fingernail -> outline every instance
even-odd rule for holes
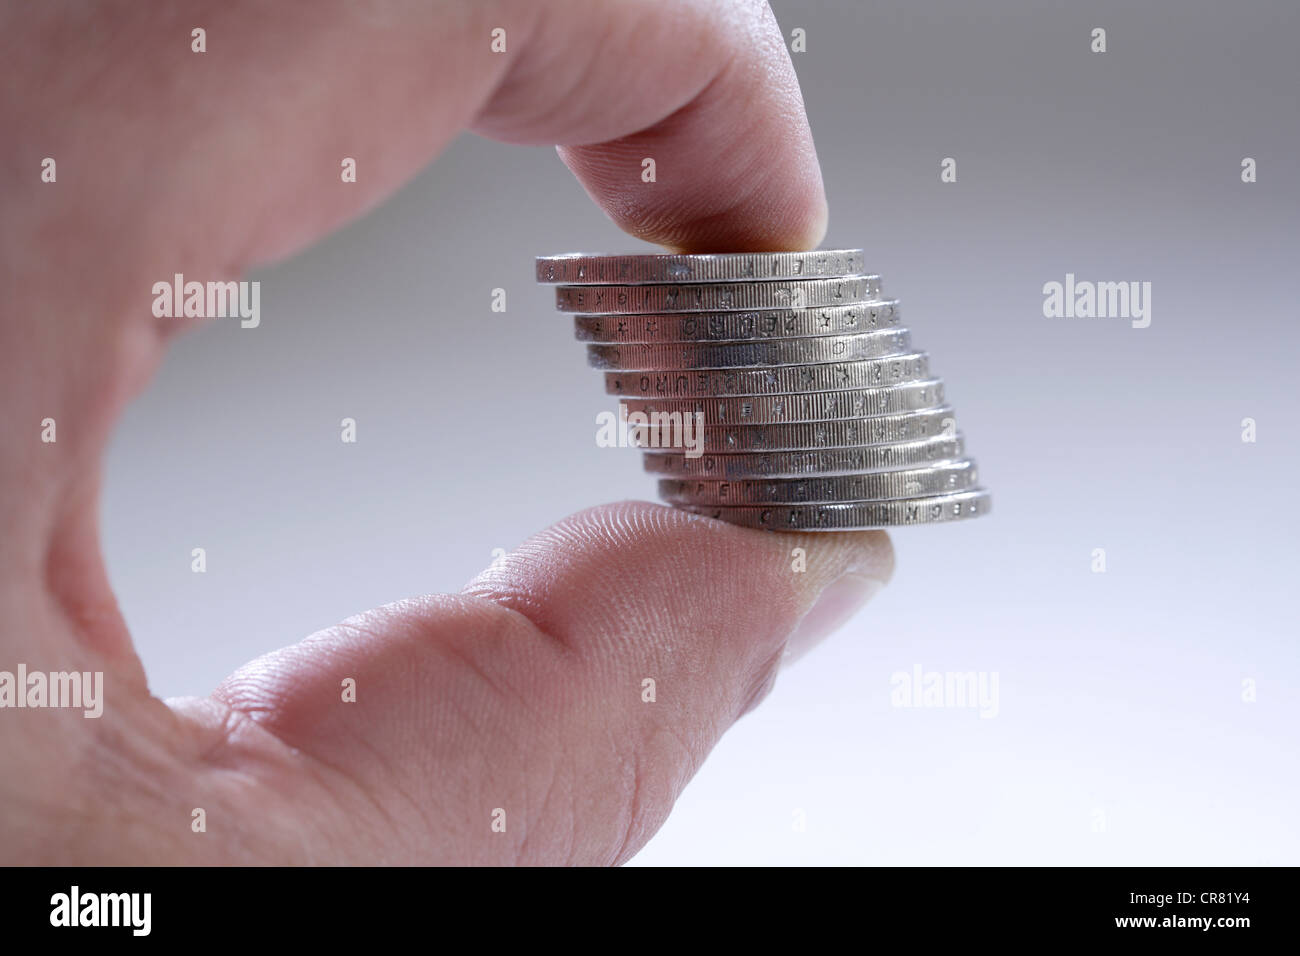
[[[787,664],[797,659],[838,629],[882,588],[883,581],[851,570],[828,585],[788,639],[782,663]]]

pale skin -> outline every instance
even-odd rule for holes
[[[169,338],[203,321],[154,318],[151,285],[178,272],[215,281],[290,255],[385,199],[465,128],[506,142],[561,145],[560,154],[596,203],[626,232],[681,252],[813,249],[827,223],[822,181],[797,83],[779,29],[764,4],[684,1],[278,2],[227,0],[175,6],[108,1],[11,5],[0,12],[0,58],[12,80],[1,86],[3,323],[0,327],[0,669],[104,671],[104,717],[93,721],[66,710],[0,710],[0,861],[7,863],[314,863],[609,864],[627,861],[663,823],[675,799],[723,732],[770,690],[793,633],[800,649],[828,633],[892,573],[892,550],[884,533],[785,535],[743,530],[648,503],[624,502],[585,510],[536,535],[454,594],[435,594],[367,612],[239,669],[208,698],[163,701],[152,695],[107,579],[97,533],[101,458],[116,418],[162,361]],[[639,176],[643,156],[656,157],[659,181],[648,189]],[[358,158],[358,182],[340,184],[343,156]],[[40,182],[42,158],[57,159],[57,183]],[[507,29],[507,53],[489,52],[490,32]],[[191,52],[191,29],[205,28],[208,53]],[[39,440],[44,418],[57,420],[57,442]],[[356,679],[357,703],[342,702],[343,678]],[[793,573],[791,551],[805,548],[807,571]],[[202,807],[208,832],[191,831],[192,809]],[[644,678],[656,680],[656,702],[642,701]],[[494,809],[506,810],[506,832],[491,830]],[[809,610],[833,581],[834,603]]]

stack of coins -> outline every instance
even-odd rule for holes
[[[776,530],[854,530],[957,520],[985,514],[990,507],[940,381],[901,323],[898,300],[883,298],[879,276],[866,274],[861,249],[805,252],[702,255],[567,255],[537,258],[537,281],[556,284],[556,308],[574,315],[576,339],[586,343],[591,366],[605,371],[606,392],[620,397],[622,415],[645,452],[645,470],[658,476],[660,498],[677,507],[739,525]]]

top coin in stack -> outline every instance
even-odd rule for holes
[[[821,250],[813,252],[789,252],[728,254],[593,255],[575,254],[538,258],[535,263],[538,283],[569,285],[618,285],[782,280],[843,277],[863,273],[864,251],[854,250]]]
[[[989,511],[989,493],[977,485],[977,464],[968,458],[942,383],[901,323],[898,301],[883,298],[880,276],[868,273],[861,249],[802,252],[607,256],[575,254],[537,259],[537,281],[555,284],[556,309],[574,314],[574,337],[588,345],[589,364],[605,370],[606,392],[628,397],[623,407],[633,442],[646,448],[646,471],[662,476],[660,495],[673,506],[738,524],[775,530],[851,530],[964,519]]]

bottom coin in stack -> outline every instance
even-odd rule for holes
[[[807,505],[737,506],[677,505],[684,510],[742,526],[774,530],[828,531],[871,530],[900,525],[943,523],[977,517],[990,511],[990,495],[987,491],[978,490],[940,496],[861,502],[843,502]]]

